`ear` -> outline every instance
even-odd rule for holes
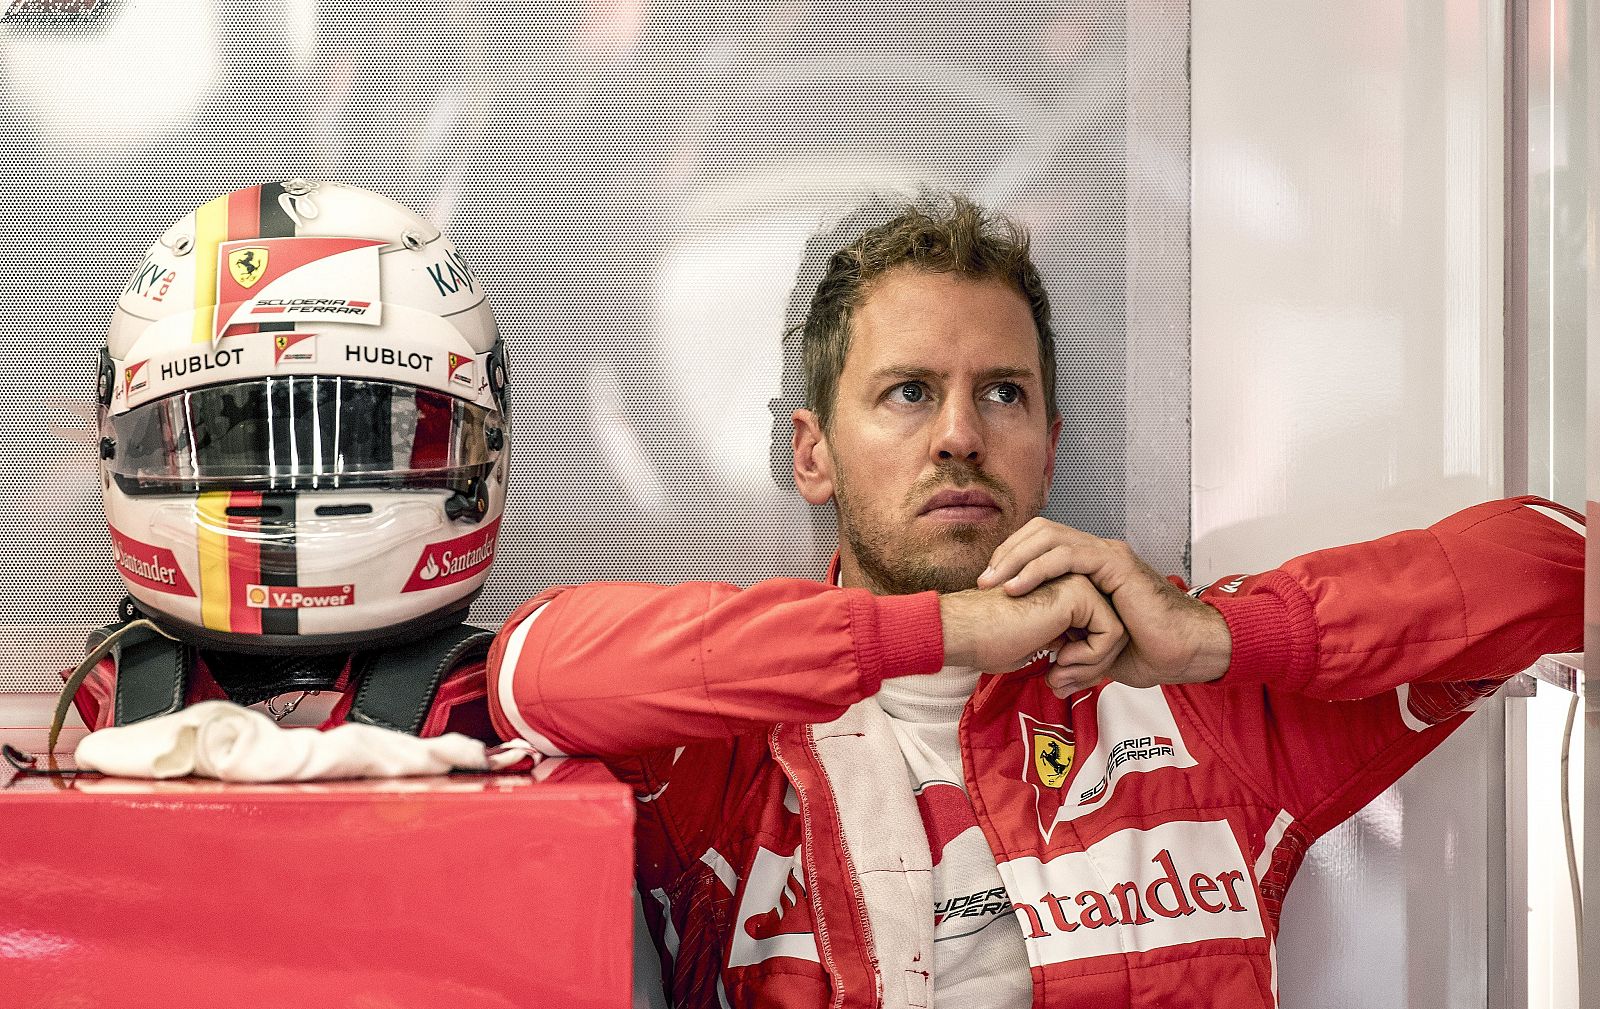
[[[834,466],[828,441],[818,417],[812,410],[799,409],[792,416],[794,430],[793,439],[794,477],[796,486],[803,498],[813,505],[822,505],[831,500],[834,494]]]
[[[1044,475],[1044,499],[1048,499],[1049,492],[1053,482],[1053,474],[1057,457],[1060,436],[1063,426],[1063,418],[1059,416],[1049,425],[1049,450]]]

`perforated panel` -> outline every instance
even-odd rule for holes
[[[74,27],[0,24],[7,87],[0,96],[1,207],[11,245],[0,283],[13,352],[0,367],[3,550],[0,632],[13,657],[0,670],[0,690],[55,689],[55,669],[77,659],[86,630],[110,620],[120,595],[95,484],[91,419],[96,354],[114,298],[143,251],[171,220],[212,196],[248,184],[294,177],[330,177],[380,191],[424,212],[453,235],[489,289],[512,360],[513,477],[496,567],[473,618],[489,626],[545,583],[599,579],[751,581],[770,576],[820,576],[835,545],[831,514],[804,505],[788,477],[789,412],[798,401],[798,365],[780,339],[808,301],[824,256],[863,227],[887,194],[951,187],[1027,221],[1056,308],[1065,431],[1049,515],[1099,534],[1128,538],[1160,569],[1186,573],[1188,532],[1188,12],[1186,2],[977,3],[595,4],[207,3],[143,0]]]

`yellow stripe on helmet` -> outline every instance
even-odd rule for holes
[[[195,211],[196,233],[193,254],[196,258],[195,267],[194,309],[192,343],[212,343],[215,319],[218,283],[219,245],[226,239],[229,217],[228,206],[229,194],[216,198],[202,205]]]
[[[227,510],[232,495],[226,491],[201,493],[198,498],[198,521],[199,591],[201,603],[202,627],[220,631],[231,631],[231,588],[230,584],[228,519]]]

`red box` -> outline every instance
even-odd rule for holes
[[[633,811],[632,793],[592,761],[548,761],[532,773],[286,785],[235,785],[187,779],[168,783],[92,777],[64,781],[0,772],[0,822],[6,829],[0,864],[0,1002],[9,1007],[83,1006],[420,1007],[627,1007],[631,1002]]]

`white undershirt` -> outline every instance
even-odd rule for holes
[[[959,717],[980,676],[975,670],[947,667],[936,674],[886,678],[876,699],[889,718],[901,748],[926,829],[932,854],[935,931],[932,977],[937,1005],[979,1005],[1001,1009],[1025,1009],[1032,1004],[1032,984],[1025,944],[991,850],[975,818],[965,789],[958,735]]]

